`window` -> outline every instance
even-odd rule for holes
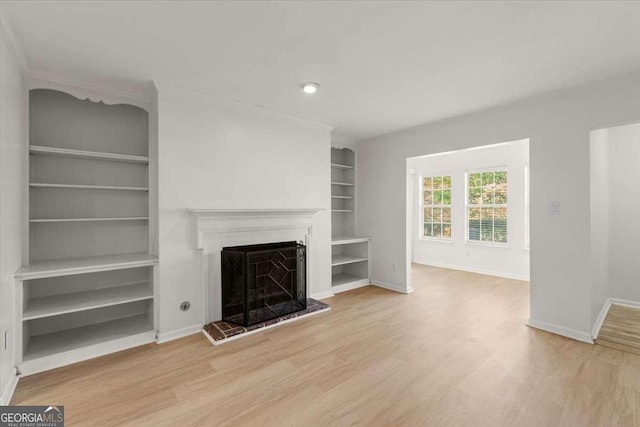
[[[451,239],[451,176],[435,176],[423,178],[423,237],[430,238]]]
[[[472,242],[507,243],[507,169],[497,169],[489,171],[467,173],[467,186],[468,190],[467,201],[468,241]]]

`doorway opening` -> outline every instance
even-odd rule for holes
[[[525,281],[529,280],[530,247],[529,218],[529,138],[508,142],[407,158],[406,178],[407,258],[407,277],[408,289],[412,289],[411,278],[412,264],[417,264],[465,271]]]

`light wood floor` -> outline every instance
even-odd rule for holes
[[[414,265],[414,294],[402,295],[374,287],[363,288],[328,299],[333,311],[274,328],[215,348],[200,334],[158,346],[154,344],[20,380],[13,404],[64,404],[68,425],[230,426],[312,426],[383,425],[406,426],[597,426],[638,425],[640,418],[640,356],[609,348],[585,344],[527,327],[529,286],[524,282]]]
[[[640,309],[614,304],[610,307],[599,333],[597,340],[597,344],[634,353],[640,355]]]

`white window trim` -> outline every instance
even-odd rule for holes
[[[524,179],[525,183],[525,191],[524,195],[525,199],[525,215],[524,219],[525,231],[525,245],[524,249],[528,251],[530,250],[530,170],[529,163],[525,163],[525,175]]]
[[[443,172],[441,173],[436,173],[427,175],[419,175],[419,223],[418,238],[419,240],[436,242],[441,243],[453,243],[453,190],[453,174],[449,172]],[[452,204],[448,205],[440,205],[440,207],[449,207],[451,214],[451,237],[442,237],[424,236],[424,179],[428,177],[443,177],[445,176],[449,176],[452,182],[451,186],[452,198]],[[429,205],[433,207],[435,205]]]
[[[508,236],[509,231],[508,220],[510,210],[509,205],[509,168],[505,165],[474,169],[469,169],[465,170],[465,182],[464,186],[465,190],[465,204],[464,208],[465,212],[465,245],[476,246],[500,248],[510,248],[510,240]],[[489,241],[491,242],[479,240],[469,240],[469,209],[472,207],[483,207],[475,205],[470,206],[469,201],[469,174],[488,172],[495,172],[497,171],[503,171],[507,172],[507,205],[485,205],[485,207],[505,207],[507,210],[507,242],[505,243]]]

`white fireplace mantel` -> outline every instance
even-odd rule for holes
[[[311,252],[313,221],[313,215],[325,209],[303,208],[294,208],[290,209],[187,209],[188,212],[196,217],[197,247],[202,253],[201,287],[204,304],[203,316],[203,323],[219,320],[221,316],[221,297],[220,252],[223,247],[252,244],[267,243],[290,240],[301,241],[307,246],[307,252]],[[311,265],[307,265],[307,294],[309,295]]]

